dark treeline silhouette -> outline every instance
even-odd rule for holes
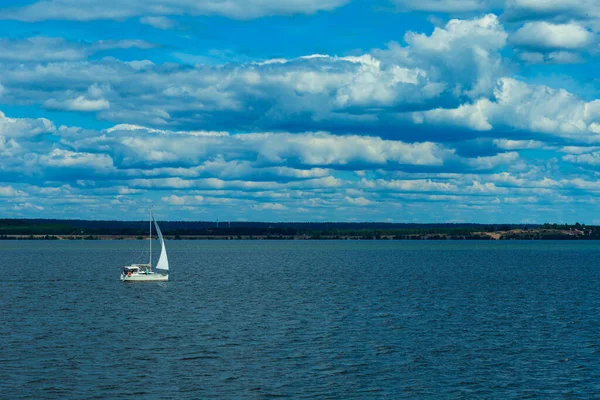
[[[365,223],[341,222],[222,222],[218,224],[213,221],[159,221],[163,234],[174,238],[205,237],[217,237],[221,236],[234,239],[251,237],[282,238],[307,238],[318,239],[323,238],[398,239],[600,239],[600,227],[583,225],[578,223],[573,225],[559,224],[482,224],[460,223],[393,223],[371,222]],[[84,220],[34,219],[0,219],[0,239],[6,239],[10,236],[20,235],[43,236],[47,238],[74,235],[87,238],[96,238],[100,236],[143,236],[148,234],[148,221],[106,221]]]

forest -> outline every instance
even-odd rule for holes
[[[168,239],[226,239],[230,240],[241,239],[341,239],[364,240],[545,240],[591,240],[600,239],[600,227],[576,223],[572,225],[566,224],[478,224],[444,223],[436,224],[422,223],[383,223],[307,222],[299,223],[277,222],[236,222],[192,221],[158,221],[164,236]],[[0,219],[0,239],[8,240],[13,239],[104,239],[142,239],[148,236],[148,221],[109,221],[42,219]]]

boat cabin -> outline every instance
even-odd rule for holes
[[[131,266],[127,266],[123,267],[123,274],[128,274],[129,272],[134,273],[138,273],[140,269],[139,266],[133,265],[129,265]]]
[[[123,270],[122,275],[137,274],[151,274],[153,273],[149,265],[145,264],[134,264],[127,266],[123,267]]]

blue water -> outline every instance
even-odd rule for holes
[[[167,243],[172,269],[169,283],[123,284],[119,281],[119,266],[133,261],[135,241],[61,242],[0,241],[0,398],[70,399],[167,398],[438,398],[600,398],[600,242],[551,242],[243,241],[177,241]]]

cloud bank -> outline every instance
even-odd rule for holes
[[[291,22],[287,18],[316,18],[315,13],[336,19],[336,13],[350,13],[355,3],[341,0],[275,2],[270,0],[193,2],[188,0],[132,2],[55,0],[34,2],[18,8],[0,7],[1,18],[34,25],[39,21],[92,21],[96,24],[127,24],[132,27],[124,37],[58,37],[43,31],[36,36],[0,37],[0,164],[0,206],[5,215],[92,218],[137,215],[150,198],[168,218],[209,219],[218,214],[230,219],[279,220],[356,220],[505,222],[508,214],[520,221],[567,220],[594,212],[600,154],[600,100],[595,81],[568,75],[569,68],[584,67],[596,57],[598,8],[595,2],[448,0],[430,1],[392,0],[390,13],[399,18],[412,11],[437,13],[427,24],[380,39],[376,47],[326,51],[315,45],[307,52],[292,51],[267,57],[239,56],[227,49],[210,49],[211,54],[228,54],[216,63],[191,45],[178,47],[172,43],[219,41],[220,31],[199,39],[189,23],[199,16],[228,20],[230,24]],[[153,33],[140,38],[136,30]]]

